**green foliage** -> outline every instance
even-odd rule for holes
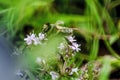
[[[99,80],[108,80],[109,75],[110,71],[110,67],[111,69],[110,64],[110,59],[109,61],[110,58],[106,56],[105,58],[104,56],[102,63],[103,61],[103,67],[101,71]]]
[[[99,54],[100,46],[100,42],[103,41],[105,45],[109,52],[110,53],[106,55],[110,55],[116,58],[116,60],[115,61],[111,61],[110,62],[111,58],[106,58],[102,57],[103,61],[101,61],[103,66],[100,75],[99,80],[108,80],[109,75],[111,68],[109,67],[113,66],[116,67],[120,67],[119,61],[120,57],[118,54],[111,46],[116,43],[118,44],[118,48],[120,48],[119,44],[119,40],[120,34],[119,36],[120,26],[120,21],[115,22],[114,16],[115,17],[117,17],[116,13],[117,13],[116,9],[115,8],[120,5],[120,1],[118,0],[113,0],[115,1],[109,0],[73,0],[75,1],[69,0],[18,0],[0,0],[0,35],[5,35],[6,37],[14,42],[16,38],[21,39],[15,44],[21,44],[20,47],[24,45],[23,41],[24,37],[28,31],[26,30],[25,29],[26,25],[30,25],[30,26],[27,27],[30,28],[31,25],[33,28],[30,32],[35,31],[33,32],[38,33],[43,30],[44,24],[54,24],[57,20],[61,20],[65,22],[65,25],[61,25],[63,26],[61,27],[68,28],[68,27],[72,29],[76,39],[78,39],[77,41],[82,44],[81,46],[85,51],[78,52],[78,55],[74,58],[67,64],[71,65],[74,61],[78,67],[82,66],[83,61],[85,61],[92,64],[91,62],[96,60],[99,59],[98,52]],[[57,31],[55,27],[52,26],[52,29],[51,29],[47,32],[48,36],[48,40],[45,41],[43,45],[39,46],[31,46],[26,49],[25,50],[25,55],[26,59],[22,58],[27,61],[25,63],[29,64],[26,66],[29,67],[35,71],[36,66],[35,61],[36,57],[40,57],[44,59],[45,59],[49,66],[53,66],[58,67],[57,63],[58,53],[57,55],[58,48],[57,48],[60,43],[63,39],[66,34],[62,33],[61,35],[60,30]],[[90,80],[92,80],[94,75],[92,75],[92,67],[94,66],[89,66],[88,73],[90,77]],[[41,79],[41,77],[46,80],[50,80],[48,79],[52,77],[47,73],[47,77],[43,76],[39,76]],[[31,76],[31,80],[35,80],[35,79],[34,75],[30,72],[28,72],[29,76]],[[65,75],[61,77],[61,80],[68,80],[69,77]],[[76,5],[78,5],[77,3],[83,4],[81,8]],[[74,80],[74,78],[70,78],[69,80]],[[51,26],[47,25],[47,26],[51,28]],[[48,66],[46,70],[50,70],[48,68]],[[52,69],[55,70],[57,69]]]

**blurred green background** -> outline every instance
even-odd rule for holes
[[[100,56],[106,55],[111,55],[115,57],[119,60],[120,58],[119,56],[120,52],[120,4],[120,0],[0,0],[0,35],[4,36],[16,46],[19,47],[24,46],[24,37],[28,34],[34,30],[35,33],[39,33],[43,27],[44,24],[49,23],[54,23],[59,20],[60,20],[64,21],[65,25],[64,26],[75,28],[79,28],[77,29],[79,30],[74,33],[78,42],[82,44],[81,50],[82,49],[81,53],[85,54],[89,57],[88,61],[94,60]],[[57,37],[54,34],[50,39],[51,41],[46,48],[49,48],[50,52],[52,50],[55,52],[54,48],[58,45],[59,40],[61,41],[60,37],[54,39],[53,37]],[[51,48],[50,44],[55,46]],[[38,51],[35,50],[35,51],[33,50],[34,53]],[[54,40],[56,42],[53,44]],[[101,80],[103,80],[102,78],[101,76]],[[108,75],[104,76],[107,77],[107,76]],[[53,34],[55,33],[50,33]]]
[[[18,0],[20,1],[14,0],[0,0],[0,21],[1,33],[8,32],[8,37],[9,35],[11,39],[14,39],[14,43],[15,42],[24,38],[23,35],[29,34],[28,33],[32,30],[36,31],[34,32],[39,32],[44,24],[50,22],[50,23],[54,23],[58,20],[60,20],[64,21],[66,26],[73,27],[78,27],[90,32],[94,30],[95,30],[96,24],[97,22],[97,25],[102,27],[105,31],[105,33],[115,34],[116,30],[119,30],[119,7],[120,1],[118,0],[99,0],[95,1],[87,0],[64,0]],[[102,29],[97,28],[98,34]],[[105,24],[109,26],[109,31],[107,27],[105,27],[104,29]],[[115,26],[114,24],[115,22]]]

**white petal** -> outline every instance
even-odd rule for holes
[[[34,40],[35,38],[35,34],[34,33],[30,35],[31,40]]]
[[[37,37],[32,41],[34,41],[34,45],[36,45],[41,44],[41,43],[38,37]]]
[[[53,71],[51,71],[50,74],[52,78],[52,80],[55,80],[59,78],[59,74]]]
[[[65,47],[64,43],[60,43],[60,46],[58,48],[61,50],[63,50]]]
[[[75,42],[76,41],[73,36],[69,35],[71,36],[66,36],[67,39],[71,42]]]
[[[45,34],[41,33],[39,33],[39,39],[41,40],[45,39]]]
[[[27,45],[31,45],[32,44],[32,40],[31,40],[30,36],[26,36],[28,37],[23,40],[27,42],[26,43]]]
[[[41,64],[41,63],[45,64],[45,60],[44,60],[39,57],[36,58],[36,63]]]

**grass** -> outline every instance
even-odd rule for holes
[[[59,63],[56,63],[60,60],[57,61],[58,57],[57,51],[58,51],[57,47],[64,37],[68,35],[68,34],[63,33],[59,32],[62,30],[57,30],[56,26],[59,26],[67,28],[71,28],[73,31],[72,35],[74,35],[77,42],[82,44],[81,47],[82,48],[87,51],[81,51],[77,53],[77,57],[71,58],[68,61],[69,66],[64,63],[60,63],[60,66],[61,64],[63,68],[70,68],[72,64],[72,68],[77,66],[80,70],[82,66],[87,64],[88,63],[93,64],[93,66],[88,66],[88,70],[89,80],[93,80],[94,76],[93,74],[92,76],[92,71],[94,68],[94,61],[101,59],[99,58],[104,59],[100,61],[102,65],[101,72],[99,72],[100,74],[98,78],[100,80],[108,80],[110,74],[112,70],[111,68],[114,65],[118,66],[117,67],[118,69],[119,65],[119,61],[120,57],[118,53],[112,48],[112,45],[118,42],[119,38],[119,21],[117,26],[115,23],[114,19],[115,18],[110,15],[117,17],[115,13],[117,12],[112,12],[113,9],[115,11],[115,7],[119,5],[120,1],[118,0],[113,1],[111,0],[104,0],[100,2],[99,0],[86,0],[84,4],[85,8],[82,9],[82,14],[73,14],[71,10],[71,14],[67,13],[71,9],[66,9],[70,4],[71,0],[65,0],[65,2],[62,0],[60,1],[63,6],[57,6],[59,10],[59,8],[63,8],[63,12],[58,12],[60,11],[56,10],[54,0],[22,0],[18,1],[14,0],[12,4],[11,1],[1,0],[0,3],[3,6],[0,6],[0,30],[4,33],[0,33],[0,35],[7,35],[6,37],[12,41],[17,37],[18,39],[18,37],[22,40],[17,41],[16,45],[19,44],[21,45],[18,47],[24,46],[23,40],[25,35],[24,29],[25,25],[29,24],[28,28],[30,28],[30,26],[32,26],[35,33],[38,33],[42,31],[44,24],[48,23],[50,24],[54,24],[55,26],[48,25],[46,26],[51,28],[51,31],[45,32],[48,36],[48,40],[45,45],[39,46],[31,46],[25,49],[24,55],[25,54],[27,54],[27,63],[33,68],[37,71],[36,68],[36,64],[34,64],[35,58],[38,56],[43,58],[47,61],[49,66],[53,66],[52,68],[48,67],[47,66],[47,70],[43,71],[37,73],[32,72],[32,71],[27,73],[29,77],[30,76],[31,80],[35,79],[36,73],[40,77],[38,78],[43,78],[43,80],[49,80],[50,77],[51,79],[50,73],[49,75],[50,70],[56,70],[56,72],[60,73],[60,79],[63,80],[73,80],[76,78],[76,74],[72,75],[74,76],[69,76],[66,74],[61,74],[58,68]],[[103,41],[105,45],[105,46],[109,52],[109,54],[104,53],[104,55],[108,55],[115,58],[115,63],[112,62],[112,58],[104,57],[105,56],[99,56],[100,44],[101,41]],[[55,21],[59,21],[57,20],[63,20],[65,24],[60,25],[56,25]],[[6,34],[2,31],[2,25],[4,25]],[[64,56],[66,56],[62,54],[63,58],[65,61]],[[40,75],[42,72],[43,76],[41,76]],[[58,70],[54,69],[57,67]],[[16,34],[19,32],[19,35]]]

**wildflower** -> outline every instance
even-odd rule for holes
[[[21,77],[21,78],[25,75],[23,73],[19,72],[20,73],[16,73],[16,75]]]
[[[72,74],[75,73],[78,75],[78,68],[72,68],[72,72],[71,70],[70,75],[74,75]]]
[[[27,38],[23,39],[26,41],[27,45],[31,45],[32,43],[32,41],[31,36],[27,35]]]
[[[60,43],[59,47],[57,47],[61,50],[63,50],[65,47],[64,43]]]
[[[71,36],[66,36],[66,37],[71,43],[77,41],[73,38],[75,37],[73,36],[69,35]]]
[[[35,45],[41,44],[42,39],[43,40],[48,40],[45,38],[45,34],[41,33],[40,32],[38,36],[37,36],[33,33],[29,35],[27,35],[27,38],[23,39],[26,41],[27,45],[31,45],[33,43]]]
[[[39,57],[36,58],[36,63],[41,64],[41,63],[45,64],[45,60],[44,60]]]
[[[81,50],[79,47],[80,47],[80,45],[76,43],[72,43],[71,47],[70,45],[69,47],[73,50],[77,52]]]
[[[30,35],[32,41],[33,40],[35,39],[35,34],[34,33]]]
[[[45,34],[41,33],[39,33],[39,40],[44,40],[45,38]]]
[[[36,45],[41,44],[41,43],[38,37],[35,37],[33,41],[34,41],[34,45]]]
[[[52,80],[57,80],[59,78],[59,74],[53,71],[51,71],[50,74],[52,78]]]
[[[25,76],[25,72],[21,70],[19,70],[16,72],[17,73],[15,74],[21,78],[23,78]]]
[[[27,38],[23,39],[26,41],[27,45],[31,45],[33,41],[35,38],[35,34],[34,33],[30,35],[27,35]]]

